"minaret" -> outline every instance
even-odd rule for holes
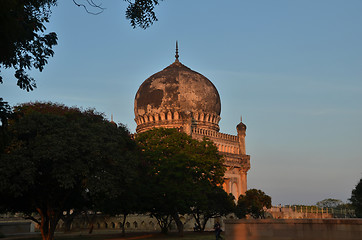
[[[111,121],[110,122],[117,126],[117,125],[113,120],[113,114],[111,114]]]
[[[241,116],[240,123],[236,126],[238,138],[239,142],[240,154],[245,155],[246,155],[245,141],[246,131],[246,125],[242,122],[242,118]]]
[[[239,145],[239,150],[240,148],[239,154],[240,154],[242,158],[247,157],[246,154],[245,140],[246,132],[246,125],[242,122],[242,118],[241,116],[240,123],[236,126]],[[239,185],[240,193],[244,195],[247,189],[247,171],[249,170],[250,166],[246,169],[242,169],[240,170],[241,184]]]

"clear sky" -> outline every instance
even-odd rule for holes
[[[326,198],[335,198],[346,202],[362,174],[362,0],[230,0],[226,1],[204,0],[163,1],[155,10],[159,20],[147,30],[133,29],[123,15],[127,4],[123,1],[94,0],[102,3],[106,9],[102,14],[95,16],[87,14],[70,1],[59,0],[59,5],[53,9],[53,14],[47,27],[58,34],[59,44],[55,48],[55,55],[42,73],[32,70],[31,75],[36,79],[38,88],[30,93],[18,89],[12,71],[2,71],[4,82],[0,87],[0,95],[12,105],[29,101],[52,101],[85,108],[93,108],[109,117],[114,116],[114,121],[127,125],[131,132],[135,131],[133,104],[134,98],[140,84],[150,76],[166,67],[174,61],[175,41],[179,41],[180,62],[209,78],[218,89],[221,99],[221,132],[234,134],[241,115],[248,128],[246,140],[247,153],[251,155],[251,169],[248,176],[248,187],[261,189],[271,196],[274,204],[313,204]]]

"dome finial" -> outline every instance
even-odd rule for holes
[[[179,60],[178,61],[179,56],[178,51],[178,42],[176,39],[176,50],[175,59],[176,57],[175,61],[178,62]]]

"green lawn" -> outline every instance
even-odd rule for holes
[[[140,240],[171,240],[181,239],[184,240],[215,240],[214,232],[206,232],[202,233],[196,232],[185,232],[184,237],[180,238],[177,233],[172,232],[166,235],[158,233],[127,233],[125,237],[123,237],[118,233],[107,233],[98,232],[93,234],[81,233],[61,234],[56,234],[55,240]],[[22,236],[24,237],[16,236],[18,237],[1,238],[5,240],[11,239],[28,240],[41,240],[40,236],[36,237],[34,236],[30,237]]]

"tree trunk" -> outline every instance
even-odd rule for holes
[[[48,208],[44,209],[42,209],[38,208],[37,210],[41,217],[41,222],[40,227],[42,238],[44,240],[54,240],[54,233],[58,222],[60,218],[60,214]]]
[[[202,228],[201,231],[204,231],[207,223],[209,219],[208,217],[204,216],[202,224]]]
[[[46,216],[42,215],[41,218],[41,223],[40,227],[42,239],[45,240],[53,240],[54,238],[55,237],[51,235],[49,229],[49,218]]]
[[[127,214],[125,214],[123,215],[122,230],[122,235],[124,238],[125,234],[125,226]]]
[[[192,212],[193,218],[194,216],[195,224],[194,231],[203,231],[202,226],[200,222],[200,216],[198,212],[194,212],[193,214]]]
[[[177,226],[179,236],[182,237],[183,237],[184,233],[184,225],[180,219],[180,218],[178,213],[174,213],[176,214],[172,214],[174,215],[172,216]]]
[[[84,212],[86,219],[86,220],[88,224],[88,233],[91,234],[93,233],[94,225],[94,221],[96,218],[96,213],[90,214],[91,217],[89,217],[89,211],[85,210]]]
[[[161,229],[161,231],[163,234],[167,234],[169,228],[171,224],[173,219],[172,217],[168,215],[165,216],[153,214],[151,216],[155,217]]]

